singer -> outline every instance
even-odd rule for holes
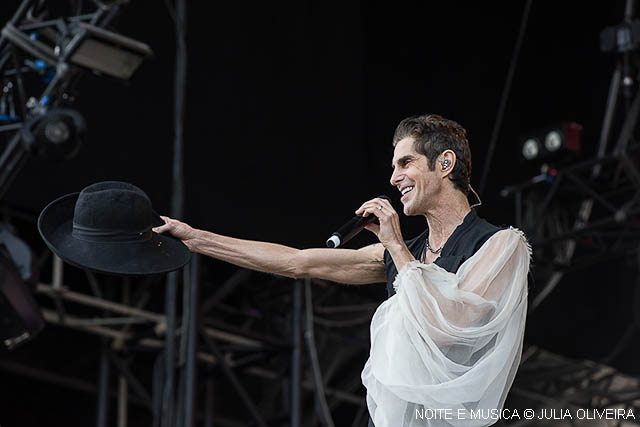
[[[389,297],[376,311],[371,322],[371,351],[362,373],[370,416],[369,425],[378,427],[457,426],[488,426],[498,420],[476,416],[501,410],[520,361],[527,303],[527,280],[531,251],[523,233],[513,228],[499,228],[479,218],[469,202],[471,166],[471,153],[464,128],[457,123],[437,115],[408,117],[398,125],[394,134],[391,185],[399,191],[405,215],[425,217],[425,232],[406,242],[401,233],[398,215],[388,200],[377,198],[365,202],[355,213],[366,217],[374,214],[379,223],[369,223],[365,228],[377,236],[379,243],[356,250],[323,248],[299,250],[276,244],[236,239],[193,228],[182,222],[165,217],[166,224],[153,230],[159,233],[168,232],[181,239],[190,250],[247,268],[294,278],[313,277],[349,284],[386,283]],[[424,419],[425,409],[447,416]]]

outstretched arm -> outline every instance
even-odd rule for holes
[[[386,275],[383,257],[384,251],[382,244],[371,245],[357,250],[315,248],[301,250],[273,243],[246,240],[229,237],[194,228],[182,222],[166,217],[162,217],[166,223],[152,230],[158,233],[168,232],[180,239],[191,251],[209,256],[245,268],[295,278],[313,277],[348,284],[362,284],[386,282]]]

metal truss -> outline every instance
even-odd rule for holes
[[[568,166],[555,168],[550,165],[547,171],[525,182],[507,187],[501,192],[504,197],[513,195],[515,200],[516,224],[526,232],[534,249],[536,282],[544,284],[529,306],[529,313],[533,312],[558,284],[565,274],[573,270],[603,262],[637,252],[640,245],[640,225],[638,221],[640,210],[640,171],[638,163],[640,149],[635,136],[640,109],[640,91],[634,90],[632,83],[640,70],[636,51],[637,45],[618,46],[620,56],[611,78],[603,122],[595,156],[589,160]],[[624,105],[624,113],[618,133],[613,144],[609,144],[618,104]],[[633,0],[626,0],[623,24],[632,21],[635,8]]]
[[[533,247],[536,266],[536,282],[545,284],[530,304],[530,314],[548,296],[565,274],[574,270],[617,259],[636,252],[640,244],[640,172],[637,164],[639,145],[633,145],[624,151],[593,159],[542,174],[524,183],[509,187],[503,191],[503,195],[513,194],[515,199],[516,224],[526,232]]]
[[[610,254],[614,256],[637,244],[640,231],[636,220],[640,210],[640,172],[636,163],[639,147],[634,145],[628,151],[586,161],[564,168],[554,169],[525,183],[507,188],[502,194],[514,194],[516,206],[516,225],[526,230],[536,251],[537,260],[567,269],[582,263],[590,263]],[[584,250],[569,259],[563,258],[569,244],[578,244]],[[596,176],[593,172],[597,166],[601,172]]]
[[[128,426],[128,409],[133,405],[147,410],[151,426],[190,427],[196,423],[206,426],[333,425],[333,418],[348,419],[353,427],[366,425],[368,416],[360,374],[369,349],[368,324],[378,303],[363,294],[340,285],[317,281],[292,281],[239,269],[222,283],[211,283],[197,258],[179,278],[182,295],[158,292],[165,277],[125,278],[117,282],[72,268],[66,269],[58,258],[51,261],[51,283],[41,283],[35,288],[45,318],[52,327],[62,327],[101,338],[101,346],[96,364],[98,386],[61,373],[47,372],[2,357],[0,369],[97,396],[96,426],[105,427],[109,424],[110,403],[117,402],[117,427]],[[640,95],[631,104],[614,150],[607,156],[604,151],[612,114],[611,109],[598,155],[594,159],[551,172],[506,189],[503,194],[515,196],[517,224],[527,232],[535,249],[538,276],[547,283],[531,305],[533,311],[567,271],[637,250],[640,236],[640,173],[637,166],[638,148],[632,137],[640,107]],[[151,53],[147,46],[106,31],[106,27],[127,1],[91,2],[95,10],[62,19],[44,19],[45,1],[25,0],[2,32],[0,40],[0,69],[5,106],[0,113],[0,140],[5,146],[0,158],[0,198],[35,147],[24,142],[24,124],[56,107],[69,105],[74,99],[73,87],[81,75],[88,70],[124,79],[131,73],[96,62],[84,49],[89,39],[107,40],[143,57]],[[532,347],[526,352],[509,400],[515,405],[578,408],[627,408],[639,415],[638,381],[591,362],[569,361]],[[165,308],[175,303],[177,309],[173,313]]]
[[[366,426],[367,412],[360,377],[361,368],[368,351],[367,325],[377,304],[340,286],[324,282],[294,281],[238,269],[221,285],[203,284],[204,289],[215,288],[199,302],[198,379],[194,416],[197,423],[207,426],[286,425],[313,425],[328,424],[318,408],[318,379],[314,372],[309,340],[313,339],[327,409],[332,414],[350,413],[353,426]],[[166,316],[156,310],[163,307],[154,290],[163,280],[158,277],[120,279],[120,295],[104,296],[116,283],[103,283],[104,278],[85,272],[86,282],[63,286],[64,265],[54,257],[51,284],[39,283],[37,290],[48,323],[103,338],[97,386],[72,377],[43,371],[0,358],[0,369],[95,395],[100,403],[97,418],[106,417],[109,400],[117,402],[118,426],[127,426],[127,408],[134,406],[148,409],[151,418],[157,407],[157,379],[141,376],[150,354],[160,358],[165,346]],[[627,426],[640,425],[640,380],[620,373],[609,367],[589,361],[568,359],[531,346],[524,351],[522,363],[505,407],[524,409],[570,410],[574,415],[578,409],[621,409],[635,413],[637,419],[595,420],[535,420],[499,421],[504,426],[539,425],[568,425]],[[176,331],[178,347],[183,347],[185,329],[180,321]],[[312,297],[312,317],[307,316],[310,297]],[[177,366],[183,365],[185,356],[178,356]],[[77,288],[90,288],[92,293],[79,292]],[[308,321],[312,318],[315,328],[310,328]],[[188,284],[182,288],[188,296]]]
[[[504,426],[544,425],[555,426],[575,426],[579,425],[598,426],[631,426],[640,425],[640,379],[625,375],[608,366],[584,360],[572,360],[531,346],[523,353],[523,360],[505,407],[518,410],[521,417],[511,420],[503,420],[497,425]],[[529,420],[524,419],[524,409],[533,410],[537,417]],[[567,410],[572,417],[563,417]]]
[[[332,414],[338,414],[340,420],[350,417],[352,426],[365,426],[368,419],[360,373],[368,352],[368,324],[377,304],[359,292],[349,291],[345,286],[319,281],[285,279],[240,269],[220,285],[214,285],[204,280],[201,284],[206,296],[197,300],[197,317],[188,319],[194,312],[188,309],[192,284],[186,271],[182,283],[177,326],[175,330],[177,378],[174,425],[184,425],[186,405],[193,404],[193,421],[206,426],[287,425],[331,425]],[[61,373],[43,372],[7,358],[0,359],[0,369],[96,395],[98,406],[96,426],[109,426],[109,402],[116,401],[119,427],[127,426],[127,409],[132,405],[149,410],[149,424],[160,423],[165,379],[162,360],[166,352],[167,317],[162,311],[164,302],[157,290],[162,285],[163,277],[113,279],[65,266],[59,258],[52,257],[51,283],[39,283],[36,292],[44,317],[51,327],[62,327],[101,337],[100,359],[96,364],[98,387]],[[194,389],[188,396],[182,388],[186,380],[180,374],[189,356],[188,339],[194,339],[197,376]],[[198,323],[195,329],[186,326],[189,321]],[[196,332],[194,337],[184,336],[191,330]],[[154,367],[150,374],[147,367],[151,361]]]
[[[88,71],[115,78],[128,79],[144,58],[152,54],[151,50],[144,44],[105,29],[128,1],[86,2],[85,7],[77,6],[75,15],[56,18],[49,17],[52,8],[56,7],[55,3],[42,0],[24,0],[12,18],[3,28],[0,38],[0,140],[4,147],[0,160],[0,198],[4,194],[32,152],[47,150],[28,137],[31,128],[47,113],[72,104],[75,99],[74,88],[80,77]]]
[[[367,413],[359,375],[368,351],[368,322],[376,305],[364,296],[346,291],[337,292],[337,285],[286,280],[239,270],[220,286],[207,285],[197,256],[194,260],[182,273],[170,273],[166,285],[163,277],[112,279],[71,268],[65,269],[61,261],[53,257],[50,283],[40,283],[35,290],[46,321],[55,327],[63,327],[100,337],[102,344],[96,364],[98,383],[97,387],[62,373],[45,372],[1,358],[1,369],[97,395],[96,426],[105,427],[109,424],[110,402],[116,398],[118,427],[127,426],[129,404],[149,409],[149,424],[155,427],[193,426],[197,419],[207,426],[271,425],[289,422],[291,426],[324,424],[331,425],[333,412],[353,413],[353,426],[366,425]],[[107,77],[127,79],[150,50],[147,46],[106,29],[128,0],[69,2],[61,18],[49,8],[66,6],[42,0],[24,0],[0,35],[0,145],[0,199],[31,154],[42,149],[28,137],[33,124],[52,111],[74,103],[74,86],[87,70]],[[10,220],[18,215],[9,209],[4,214]],[[176,23],[185,23],[176,12]],[[163,296],[153,289],[164,287]],[[46,250],[40,259],[50,255]],[[32,242],[35,248],[42,242]]]

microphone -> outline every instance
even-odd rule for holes
[[[346,243],[356,235],[363,230],[365,226],[377,220],[377,217],[373,214],[368,215],[370,216],[365,217],[358,215],[354,217],[346,223],[335,232],[331,236],[326,242],[327,247],[332,248],[336,248]],[[390,202],[391,201],[389,197],[385,195],[382,195],[377,198],[385,199]]]

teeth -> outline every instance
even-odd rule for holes
[[[414,187],[413,186],[410,186],[406,187],[402,190],[401,191],[402,195],[403,195],[412,190],[413,190]]]

